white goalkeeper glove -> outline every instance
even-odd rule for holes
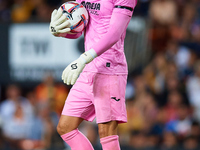
[[[61,37],[65,37],[67,33],[71,31],[70,27],[69,29],[70,24],[68,20],[67,22],[67,17],[64,15],[63,14],[61,9],[56,10],[56,9],[52,12],[51,16],[51,20],[49,28],[50,32],[55,36]]]
[[[74,61],[65,68],[62,74],[62,78],[63,82],[67,84],[68,85],[74,85],[78,77],[84,68],[86,64],[91,62],[96,56],[97,58],[97,56],[96,52],[92,49],[86,52],[81,55],[80,56],[77,60]]]

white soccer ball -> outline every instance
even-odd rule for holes
[[[88,24],[88,20],[89,18],[88,13],[85,7],[81,4],[77,2],[73,1],[68,1],[61,5],[59,9],[62,9],[63,14],[67,16],[67,19],[70,23],[70,27],[71,31],[69,32],[74,33],[78,33],[83,31],[87,25]]]

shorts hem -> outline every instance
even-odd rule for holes
[[[104,123],[112,121],[117,121],[119,125],[120,124],[123,123],[127,123],[127,122],[126,118],[125,120],[121,119],[107,119],[109,120],[104,120],[100,121],[102,120],[96,121],[97,124],[102,123]]]
[[[76,117],[81,118],[87,121],[92,122],[94,122],[92,121],[96,118],[90,119],[86,119],[88,118],[83,116],[77,115],[72,114],[74,115],[71,114],[66,114],[62,113],[62,115]]]

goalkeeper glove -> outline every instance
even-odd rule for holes
[[[67,18],[66,16],[62,14],[62,10],[60,9],[56,10],[56,9],[52,12],[51,16],[51,20],[49,28],[50,32],[55,36],[61,37],[65,37],[67,33],[71,31],[70,27],[69,29],[70,24],[68,20],[67,22]]]
[[[97,58],[97,55],[95,51],[93,50],[95,49],[90,49],[90,50],[82,54],[78,59],[74,61],[65,68],[62,74],[62,78],[63,82],[67,84],[68,85],[74,85],[78,77],[84,68],[86,64],[91,62],[96,56]]]

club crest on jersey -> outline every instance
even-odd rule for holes
[[[82,1],[81,4],[88,10],[90,14],[99,15],[98,12],[99,11],[101,6],[100,3],[94,3]]]

